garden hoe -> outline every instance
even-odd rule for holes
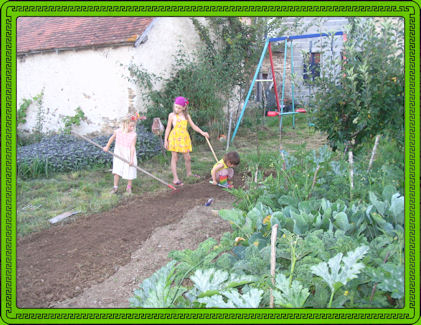
[[[151,177],[165,185],[175,191],[177,190],[174,186],[162,180],[143,169],[137,166],[132,166],[134,167],[143,173]],[[76,133],[73,130],[72,133],[73,134],[79,137],[96,146],[102,150],[103,148],[98,144],[86,137]],[[130,162],[110,151],[107,151],[108,153],[121,160],[128,164]]]
[[[210,142],[208,138],[206,136],[205,138],[211,150],[216,161],[217,163],[218,161],[217,157]]]
[[[218,183],[217,185],[224,188],[230,188],[227,182],[227,177],[224,177],[222,181],[223,182]],[[216,161],[217,163],[218,161],[217,157],[209,140],[205,137],[210,148]],[[213,184],[213,182],[211,179],[210,183]],[[222,180],[222,175],[221,178]]]

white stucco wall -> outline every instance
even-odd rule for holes
[[[135,111],[143,112],[139,91],[136,86],[127,80],[128,71],[127,67],[130,63],[141,64],[147,71],[168,77],[179,42],[180,40],[187,52],[192,50],[198,43],[199,39],[189,18],[170,18],[157,18],[148,32],[148,40],[138,47],[131,46],[73,51],[54,52],[32,55],[17,60],[17,109],[24,99],[30,99],[43,91],[43,108],[45,113],[44,132],[55,131],[63,127],[62,117],[75,115],[77,106],[81,108],[88,120],[73,130],[83,134],[96,132],[101,133],[107,133],[118,126],[119,120],[130,112]],[[18,127],[22,130],[31,131],[36,126],[38,109],[35,105],[30,105],[27,114],[27,123]]]
[[[190,18],[168,17],[163,18],[157,18],[154,22],[148,34],[148,40],[139,46],[139,50],[135,52],[129,63],[140,65],[149,72],[162,77],[167,78],[171,74],[176,54],[181,47],[188,55],[199,45],[200,41],[199,36],[195,30]],[[135,86],[137,94],[135,105],[139,111],[143,111],[144,107],[140,94],[142,90]],[[162,86],[162,82],[156,80],[154,86],[158,89]]]

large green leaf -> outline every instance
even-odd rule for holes
[[[254,288],[252,288],[247,290],[243,290],[242,294],[239,293],[238,290],[232,289],[223,291],[218,294],[208,297],[199,298],[198,301],[205,304],[207,308],[258,308],[263,295],[265,291]]]
[[[363,245],[359,247],[353,251],[349,252],[347,256],[343,257],[342,252],[329,259],[328,263],[322,262],[316,265],[311,267],[312,272],[316,275],[321,277],[328,284],[332,291],[334,291],[341,285],[346,285],[349,280],[356,278],[362,268],[364,268],[364,264],[356,262],[361,259],[362,259],[367,252],[369,248]]]
[[[199,290],[199,291],[204,293],[208,291],[215,290],[219,290],[224,282],[228,279],[230,273],[220,270],[210,269],[204,270],[198,269],[190,278],[194,283]]]
[[[200,269],[195,272],[189,279],[194,283],[195,287],[190,292],[197,292],[197,296],[200,298],[217,294],[221,291],[246,284],[254,281],[256,279],[252,276],[240,275],[233,273],[229,274],[228,272],[212,268],[204,270]]]
[[[171,285],[176,261],[172,261],[156,272],[149,278],[145,279],[140,285],[140,288],[134,291],[134,297],[129,299],[131,306],[135,307],[150,308],[166,308],[173,307],[173,302],[187,290],[182,287],[174,287]]]
[[[245,217],[242,210],[238,209],[234,208],[235,209],[220,209],[218,213],[221,218],[229,222],[233,225],[239,229],[242,228],[243,225],[245,221]]]
[[[303,212],[310,214],[311,214],[316,211],[319,210],[320,206],[320,200],[311,200],[309,201],[302,201],[298,203],[298,209]]]
[[[402,226],[404,223],[404,197],[399,194],[400,193],[396,193],[392,195],[391,200],[391,204],[389,209],[394,219],[398,224]]]
[[[242,230],[243,230],[245,235],[250,235],[255,232],[261,228],[263,219],[267,216],[271,215],[272,211],[271,209],[265,206],[260,202],[258,202],[255,207],[250,210],[247,214],[245,220]]]
[[[287,206],[289,205],[295,207],[298,205],[298,199],[295,198],[291,196],[285,195],[283,195],[278,198],[278,203],[282,206]]]
[[[305,289],[300,282],[296,280],[292,281],[291,286],[289,284],[289,280],[281,273],[276,276],[275,281],[275,288],[273,291],[274,300],[275,304],[283,307],[290,308],[302,308],[309,295],[309,291],[306,287]]]
[[[396,193],[397,192],[395,187],[391,185],[386,185],[383,190],[382,194],[383,200],[387,202],[392,200],[392,195]]]
[[[282,228],[289,230],[291,232],[293,232],[294,225],[294,221],[288,216],[286,216],[284,212],[286,208],[284,208],[282,212],[278,211],[273,213],[271,216],[271,223],[272,227],[276,224],[280,225],[279,226],[279,229],[283,229]]]
[[[333,217],[335,221],[334,220],[334,225],[345,232],[347,232],[351,227],[350,223],[349,223],[347,214],[343,212],[338,212],[340,213],[336,213]]]
[[[298,214],[294,212],[291,212],[292,216],[292,220],[294,221],[294,225],[293,232],[297,234],[302,235],[306,233],[309,229],[310,225],[307,221],[305,217],[305,214]]]
[[[300,211],[300,213],[296,213],[293,211],[291,211],[291,216],[294,222],[294,233],[296,233],[302,235],[309,231],[310,227],[312,227],[314,222],[316,221],[316,219],[311,213],[307,213],[303,211]]]
[[[384,291],[391,293],[392,298],[399,299],[403,298],[405,293],[404,288],[405,288],[404,281],[405,277],[404,276],[404,265],[398,265],[390,263],[386,263],[381,269],[377,270],[377,277],[376,282],[378,282],[378,288]]]
[[[378,200],[377,196],[372,192],[370,190],[369,195],[369,199],[371,203],[376,209],[380,214],[384,215],[386,208],[387,204],[383,202]]]
[[[330,217],[332,213],[331,203],[327,200],[324,198],[322,198],[321,201],[321,206],[323,211],[323,215],[327,217]]]

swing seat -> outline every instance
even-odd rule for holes
[[[267,111],[267,116],[270,117],[278,116],[279,114],[279,112],[275,111]]]
[[[267,111],[267,116],[270,117],[278,116],[279,115],[294,114],[294,113],[286,113],[282,114],[277,111]],[[303,108],[299,108],[297,109],[296,109],[295,113],[302,113],[306,113],[306,110]]]

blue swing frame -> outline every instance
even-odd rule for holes
[[[281,108],[281,112],[279,113],[280,119],[280,131],[282,127],[282,115],[293,115],[293,123],[295,126],[295,114],[299,113],[294,111],[294,87],[292,83],[292,112],[283,112],[284,89],[285,81],[285,72],[287,48],[287,42],[296,39],[301,39],[322,37],[343,35],[344,33],[340,31],[333,34],[322,33],[292,36],[285,36],[274,38],[270,38],[266,39],[264,47],[254,76],[238,120],[235,128],[231,138],[231,144],[233,143],[235,136],[237,132],[253,89],[255,83],[259,72],[261,67],[269,45],[269,43],[283,41],[285,41],[284,67],[283,72]],[[291,73],[293,73],[293,52],[292,41],[291,44]]]

